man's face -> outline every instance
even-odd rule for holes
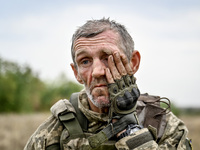
[[[84,83],[84,84],[89,98],[94,105],[99,108],[109,107],[110,106],[109,95],[107,86],[107,82],[106,78],[105,69],[108,68],[108,56],[114,53],[114,52],[118,52],[122,53],[118,46],[119,45],[118,34],[110,30],[109,30],[94,36],[96,37],[86,38],[82,37],[75,41],[74,47],[75,53],[75,59],[77,66],[77,78],[79,78],[79,83],[81,79],[81,82]]]

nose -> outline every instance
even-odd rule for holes
[[[102,60],[94,60],[93,62],[93,66],[92,77],[97,78],[101,77],[105,75],[105,69],[106,67],[104,63],[102,62],[100,61]]]

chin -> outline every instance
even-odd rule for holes
[[[101,108],[105,108],[110,107],[110,102],[108,97],[104,96],[97,96],[99,97],[94,97],[94,99],[92,100],[96,107]]]
[[[105,108],[110,107],[110,104],[109,95],[107,90],[107,86],[106,88],[101,88],[97,87],[99,88],[94,88],[91,93],[91,94],[86,91],[89,98],[94,105],[99,108]]]

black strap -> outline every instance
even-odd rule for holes
[[[88,127],[88,121],[86,117],[81,111],[78,107],[78,100],[79,92],[77,93],[73,93],[70,98],[70,101],[74,108],[76,112],[76,118],[77,118],[80,125],[83,131],[87,131]]]
[[[50,145],[45,148],[45,150],[60,150],[60,144],[59,143],[55,143],[55,144]]]

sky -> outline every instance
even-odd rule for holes
[[[152,95],[158,95],[162,97],[168,97],[173,103],[179,107],[200,107],[200,39],[200,0],[140,0],[104,0],[100,1],[88,0],[82,1],[78,0],[70,1],[59,0],[61,1],[45,0],[41,1],[37,0],[0,0],[0,57],[21,64],[27,64],[32,67],[34,71],[38,73],[43,80],[55,80],[59,75],[63,73],[70,79],[75,81],[73,73],[69,64],[72,62],[70,50],[71,44],[71,38],[76,29],[88,20],[94,19],[109,18],[125,25],[135,42],[135,49],[139,51],[141,55],[141,59],[140,68],[136,75],[138,87],[140,88],[141,93],[148,93]]]

